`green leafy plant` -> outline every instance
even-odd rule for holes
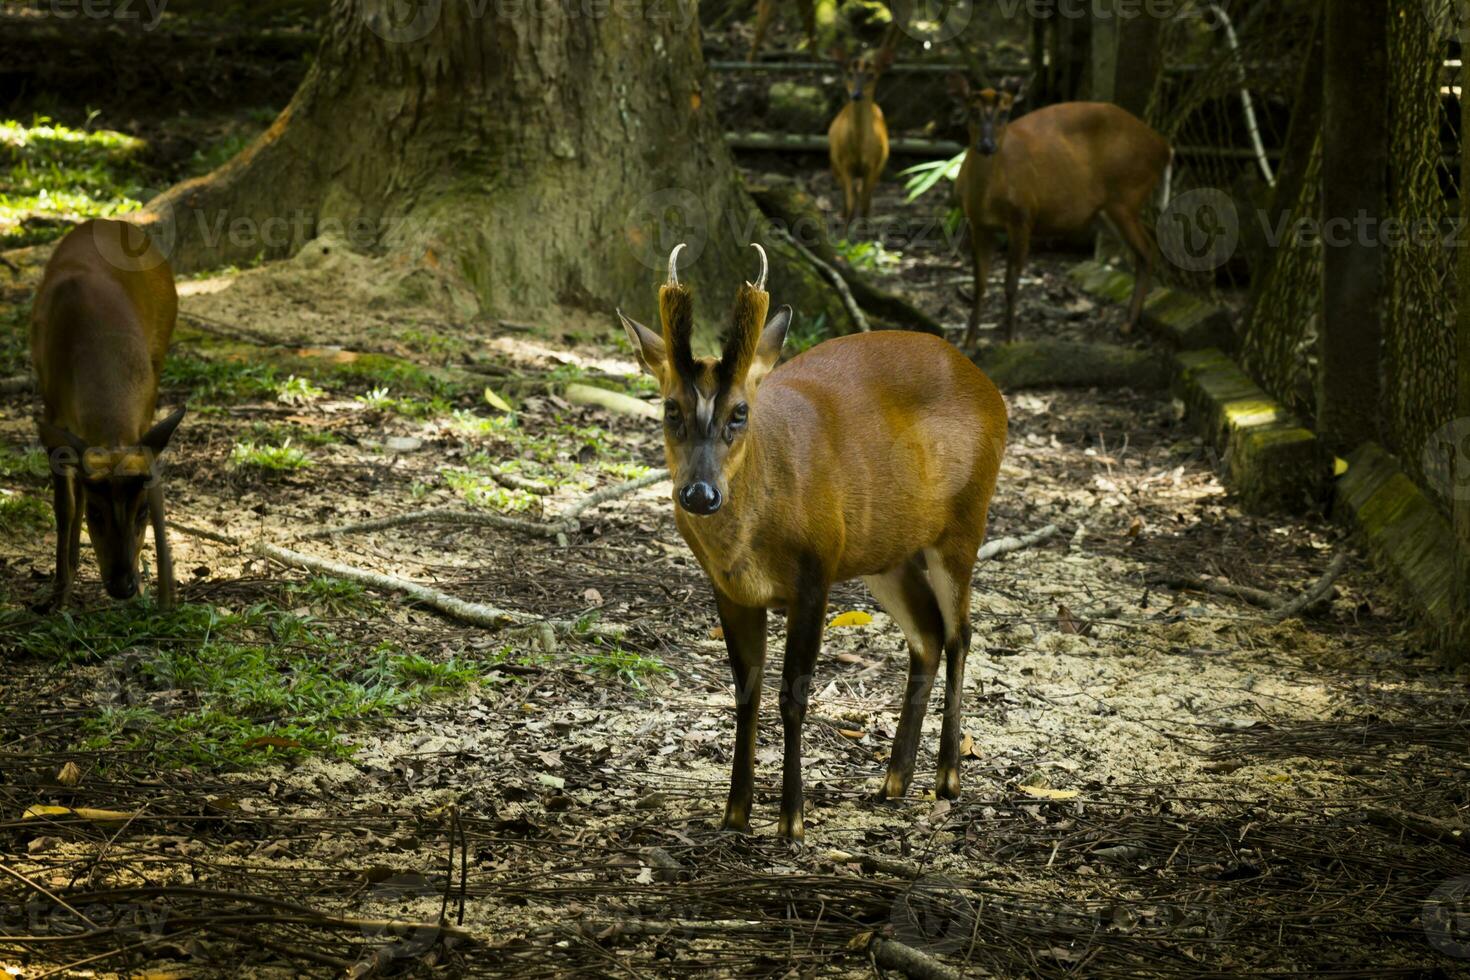
[[[321,397],[326,393],[323,389],[312,384],[308,379],[293,374],[277,384],[275,393],[277,401],[290,405],[301,405]]]
[[[285,472],[299,470],[310,466],[311,462],[306,453],[291,444],[291,439],[277,446],[258,444],[249,440],[238,442],[231,448],[230,465],[238,469],[251,469],[273,472]]]

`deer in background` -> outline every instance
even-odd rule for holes
[[[758,277],[737,287],[730,331],[720,358],[695,358],[692,352],[693,296],[677,275],[680,245],[670,255],[668,279],[659,292],[659,331],[618,315],[644,370],[657,380],[663,398],[665,455],[673,481],[676,525],[712,584],[736,687],[736,733],[732,776],[723,829],[747,832],[752,802],[757,723],[765,659],[767,609],[786,609],[787,631],[779,704],[785,737],[779,835],[799,840],[804,836],[801,737],[832,584],[860,577],[905,633],[910,653],[909,675],[882,795],[903,798],[910,785],[922,723],[942,654],[947,665],[936,793],[954,799],[960,792],[961,695],[970,640],[971,581],[1005,444],[1008,410],[991,381],[951,344],[933,336],[901,331],[862,333],[829,340],[777,367],[793,312],[784,305],[770,319],[764,250]]]
[[[886,44],[875,52],[865,52],[849,62],[841,48],[835,54],[843,69],[844,86],[849,99],[829,126],[829,153],[832,171],[844,195],[844,234],[849,232],[856,217],[869,217],[872,196],[889,156],[889,140],[883,113],[875,100],[876,83],[893,62],[894,50],[892,44]]]
[[[66,603],[78,568],[83,515],[108,595],[129,599],[139,591],[139,557],[146,528],[152,524],[158,568],[160,606],[173,603],[174,587],[157,462],[185,413],[182,407],[155,424],[153,420],[161,369],[175,323],[177,298],[170,265],[141,228],[118,221],[96,220],[78,225],[59,243],[48,262],[33,305],[30,332],[31,356],[44,406],[38,429],[51,463],[57,531],[56,572],[51,595],[38,608],[50,610]]]
[[[753,62],[757,60],[776,10],[777,0],[758,0],[754,35],[748,59]],[[816,48],[815,0],[797,0],[809,46],[812,50]]]
[[[1034,236],[1064,236],[1086,231],[1099,217],[1110,225],[1136,258],[1137,273],[1124,334],[1136,327],[1157,255],[1156,243],[1143,217],[1143,210],[1170,170],[1174,153],[1165,139],[1136,117],[1115,104],[1075,102],[1048,106],[1011,121],[1014,106],[1023,96],[988,88],[973,93],[965,77],[953,76],[952,91],[966,103],[970,140],[955,190],[969,224],[975,282],[973,304],[964,341],[967,350],[975,345],[988,274],[998,232],[1005,231],[1008,240],[1004,333],[1007,343],[1014,338],[1014,316],[1019,282]]]

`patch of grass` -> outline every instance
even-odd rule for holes
[[[74,671],[82,663],[100,663],[102,672],[93,688],[94,713],[85,724],[81,750],[140,750],[157,761],[247,766],[307,750],[346,757],[351,751],[340,736],[357,722],[430,697],[462,689],[483,679],[480,671],[462,658],[441,663],[385,645],[364,651],[360,641],[335,635],[320,621],[261,604],[236,613],[189,603],[164,613],[145,601],[35,619],[18,613],[0,617],[6,651],[55,661],[58,670]]]
[[[333,431],[311,428],[300,425],[277,423],[255,422],[250,425],[250,433],[255,440],[275,445],[280,445],[288,441],[310,446],[324,446],[338,444],[341,440]]]
[[[280,380],[274,366],[235,359],[207,359],[188,354],[175,354],[166,359],[161,380],[164,388],[187,389],[189,400],[193,402],[231,402],[272,397],[279,391]]]
[[[367,594],[366,590],[361,584],[324,576],[315,576],[303,582],[286,584],[285,591],[287,604],[309,606],[314,610],[333,615],[362,614],[373,610],[378,606]]]
[[[537,501],[538,497],[527,492],[502,486],[486,475],[463,469],[443,471],[442,475],[447,485],[457,492],[469,505],[508,513],[523,512],[531,508]]]
[[[0,447],[0,479],[11,480],[39,486],[46,482],[49,474],[48,458],[45,450],[37,445],[20,450]]]
[[[14,534],[19,533],[32,533],[49,527],[53,522],[52,505],[39,498],[0,490],[0,533]]]
[[[372,388],[367,394],[357,396],[356,400],[371,410],[384,413],[398,414],[411,418],[435,418],[449,415],[455,411],[448,401],[437,396],[426,400],[412,398],[398,398],[391,395],[390,389],[383,387]]]
[[[577,652],[573,655],[576,660],[591,671],[620,681],[638,690],[644,689],[644,681],[668,672],[669,668],[659,660],[614,646],[609,649]]]
[[[0,121],[0,250],[36,244],[60,237],[71,225],[91,218],[116,216],[139,209],[145,196],[145,168],[136,160],[145,143],[135,138],[115,131],[68,128],[40,115],[27,124],[12,119]]]
[[[290,444],[290,438],[277,446],[256,443],[248,440],[237,442],[232,448],[229,462],[232,467],[239,469],[251,469],[268,472],[287,472],[308,468],[312,463],[304,451]]]
[[[401,392],[413,397],[430,397],[450,400],[461,394],[459,386],[436,375],[429,370],[413,363],[379,354],[361,354],[353,360],[331,365],[330,375],[345,385],[369,386],[369,390],[378,388]]]

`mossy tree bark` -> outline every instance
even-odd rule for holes
[[[1459,657],[1470,660],[1470,438],[1466,438],[1455,455],[1455,469],[1452,474],[1451,493],[1454,524],[1459,545],[1456,575],[1456,594],[1459,598],[1459,608],[1455,611],[1457,634],[1452,639]],[[1459,251],[1459,294],[1457,334],[1457,408],[1461,428],[1456,431],[1465,432],[1470,419],[1470,299],[1470,242],[1462,242]],[[1470,154],[1461,153],[1462,187],[1470,186]],[[1470,59],[1462,59],[1462,85],[1470,92]],[[1464,126],[1470,123],[1470,104],[1461,99],[1462,132],[1467,132]],[[1470,212],[1462,209],[1470,208],[1461,196],[1462,217]]]
[[[808,315],[839,316],[830,290],[808,269],[763,233],[763,218],[744,191],[707,97],[695,0],[615,0],[573,4],[496,0],[334,0],[319,54],[291,103],[256,142],[213,174],[172,188],[147,209],[180,272],[293,254],[304,242],[333,230],[352,244],[459,277],[487,315],[525,320],[603,318],[619,303],[635,315],[652,315],[656,279],[672,246],[686,240],[687,278],[712,293],[698,311],[703,323],[719,321],[738,282],[754,275],[757,259],[747,243],[765,241],[772,252],[771,292]]]

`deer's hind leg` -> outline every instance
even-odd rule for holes
[[[899,565],[879,575],[865,577],[864,581],[881,606],[900,626],[908,643],[910,658],[909,676],[882,795],[891,799],[904,797],[912,778],[919,738],[944,643],[944,622],[938,602],[916,554]]]
[[[953,536],[924,552],[929,582],[942,618],[946,672],[945,695],[936,786],[936,796],[953,800],[960,794],[959,752],[962,729],[962,699],[967,655],[971,644],[972,630],[970,622],[971,580],[980,543],[984,535],[984,520],[982,516],[977,536]]]

